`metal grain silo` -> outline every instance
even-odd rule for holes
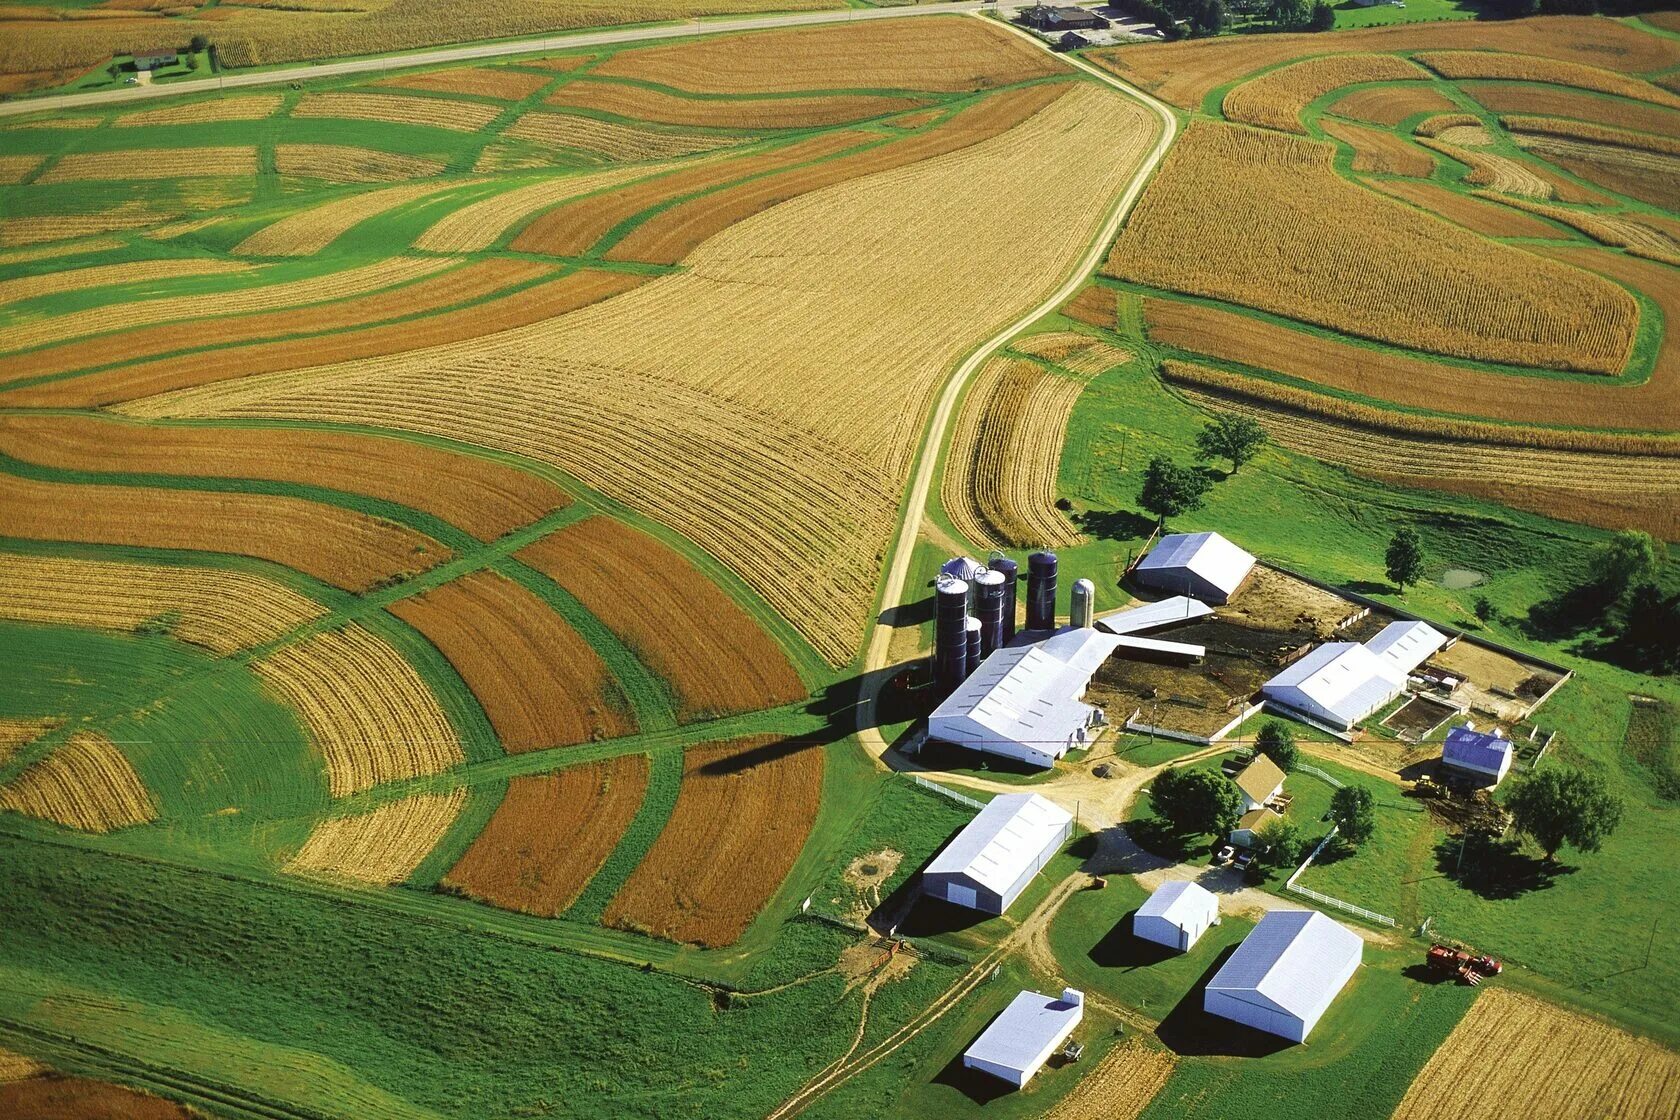
[[[1070,612],[1071,616],[1071,625],[1076,628],[1091,628],[1094,624],[1094,600],[1095,590],[1093,582],[1088,579],[1082,578],[1075,581],[1072,587]]]
[[[1058,568],[1058,557],[1054,552],[1033,552],[1028,559],[1027,615],[1026,626],[1028,630],[1053,630],[1055,626],[1055,616]]]
[[[1007,589],[1006,577],[1002,572],[994,570],[983,570],[974,579],[975,614],[980,626],[982,656],[987,656],[1004,644],[1004,612]]]
[[[1006,645],[1014,638],[1016,631],[1019,567],[1016,561],[1000,554],[993,554],[989,560],[989,568],[1004,575],[1006,583],[1003,610],[1003,634],[1001,644]]]
[[[937,687],[947,692],[955,688],[966,677],[968,670],[967,612],[968,586],[964,580],[943,578],[936,583],[936,606],[934,668]]]
[[[965,677],[978,669],[983,659],[981,629],[980,619],[969,617],[965,623],[966,649],[966,660]]]

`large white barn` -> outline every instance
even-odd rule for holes
[[[1175,880],[1160,885],[1133,915],[1133,934],[1139,938],[1183,952],[1191,948],[1204,932],[1219,921],[1218,901],[1215,895],[1194,882]]]
[[[1410,673],[1446,644],[1445,636],[1423,621],[1395,621],[1364,643],[1369,650],[1404,673]]]
[[[925,895],[986,913],[1002,914],[1065,843],[1072,832],[1072,816],[1063,809],[1037,794],[1022,793],[996,796],[923,870],[920,888]]]
[[[1356,933],[1315,911],[1273,910],[1266,914],[1208,984],[1204,998],[1204,1011],[1297,1042],[1303,1042],[1362,962],[1362,940]]]
[[[1256,558],[1214,531],[1191,534],[1173,534],[1162,537],[1146,556],[1133,569],[1133,578],[1141,585],[1190,596],[1210,603],[1225,604],[1236,594],[1253,569]]]
[[[1084,993],[1067,987],[1058,998],[1033,991],[1021,991],[963,1054],[963,1066],[991,1074],[1018,1088],[1022,1088],[1066,1040],[1083,1018]]]
[[[1405,691],[1407,675],[1390,660],[1378,656],[1365,646],[1350,642],[1327,642],[1315,648],[1263,685],[1262,693],[1270,704],[1337,729],[1348,730]]]

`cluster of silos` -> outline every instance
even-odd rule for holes
[[[934,669],[936,685],[944,692],[952,691],[994,651],[1011,643],[1016,635],[1018,565],[1015,560],[995,553],[982,570],[976,562],[950,562],[936,584],[936,607]],[[1034,552],[1028,559],[1026,599],[1026,630],[1052,632],[1056,626],[1058,557],[1052,552]],[[1074,584],[1075,625],[1090,625],[1094,586],[1086,579]],[[957,570],[970,573],[970,579],[956,578]]]

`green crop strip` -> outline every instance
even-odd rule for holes
[[[437,888],[440,879],[456,864],[479,835],[501,805],[507,790],[507,782],[502,780],[488,780],[465,786],[467,801],[444,834],[405,882],[405,886],[419,890],[432,890]]]
[[[590,924],[598,923],[608,905],[644,858],[670,818],[680,789],[684,766],[684,755],[680,748],[667,747],[648,752],[649,778],[643,801],[617,845],[563,917],[567,921]]]

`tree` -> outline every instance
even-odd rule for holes
[[[1229,413],[1222,413],[1209,422],[1196,436],[1198,458],[1205,460],[1228,459],[1232,462],[1232,474],[1253,457],[1268,440],[1264,427],[1250,417]]]
[[[1350,845],[1357,846],[1368,841],[1374,833],[1376,822],[1374,797],[1368,789],[1359,785],[1349,785],[1335,791],[1331,800],[1331,817],[1338,827],[1338,836]]]
[[[202,35],[194,35],[189,42],[189,50],[194,53],[201,53],[207,50],[209,46],[208,39]]]
[[[1619,532],[1598,549],[1594,564],[1598,584],[1608,599],[1619,601],[1632,586],[1649,581],[1665,560],[1665,547],[1648,533],[1632,529]]]
[[[1286,723],[1278,720],[1268,720],[1260,729],[1256,742],[1256,748],[1259,753],[1267,756],[1286,773],[1294,771],[1297,763],[1298,753],[1294,732]]]
[[[1547,861],[1553,861],[1558,850],[1566,844],[1582,852],[1595,852],[1620,823],[1624,808],[1621,799],[1610,793],[1602,779],[1582,771],[1555,766],[1533,774],[1522,781],[1507,801],[1514,826],[1541,847]]]
[[[1162,456],[1156,456],[1150,461],[1145,470],[1139,501],[1144,509],[1157,515],[1159,528],[1165,528],[1168,518],[1200,508],[1211,485],[1211,480],[1202,472],[1194,468],[1181,466]]]
[[[1333,8],[1322,0],[1318,0],[1312,6],[1307,23],[1307,30],[1314,32],[1322,32],[1332,30],[1335,24],[1335,13]]]
[[[1291,869],[1298,865],[1304,853],[1305,841],[1298,825],[1285,817],[1271,823],[1256,833],[1252,848],[1254,865],[1264,874]]]
[[[1386,574],[1403,595],[1407,586],[1417,582],[1422,577],[1423,561],[1421,541],[1416,531],[1404,526],[1395,532],[1386,551]]]
[[[1303,25],[1309,16],[1308,0],[1270,0],[1267,10],[1272,22],[1281,27],[1298,27]]]
[[[1626,656],[1628,663],[1642,671],[1652,673],[1680,671],[1680,593],[1667,595],[1654,583],[1641,583],[1628,594],[1624,621],[1614,643]]]
[[[1157,815],[1166,820],[1177,833],[1209,833],[1221,836],[1229,832],[1241,815],[1242,805],[1240,794],[1235,785],[1221,774],[1207,770],[1184,770],[1168,769],[1158,776],[1150,788],[1151,803]]]

